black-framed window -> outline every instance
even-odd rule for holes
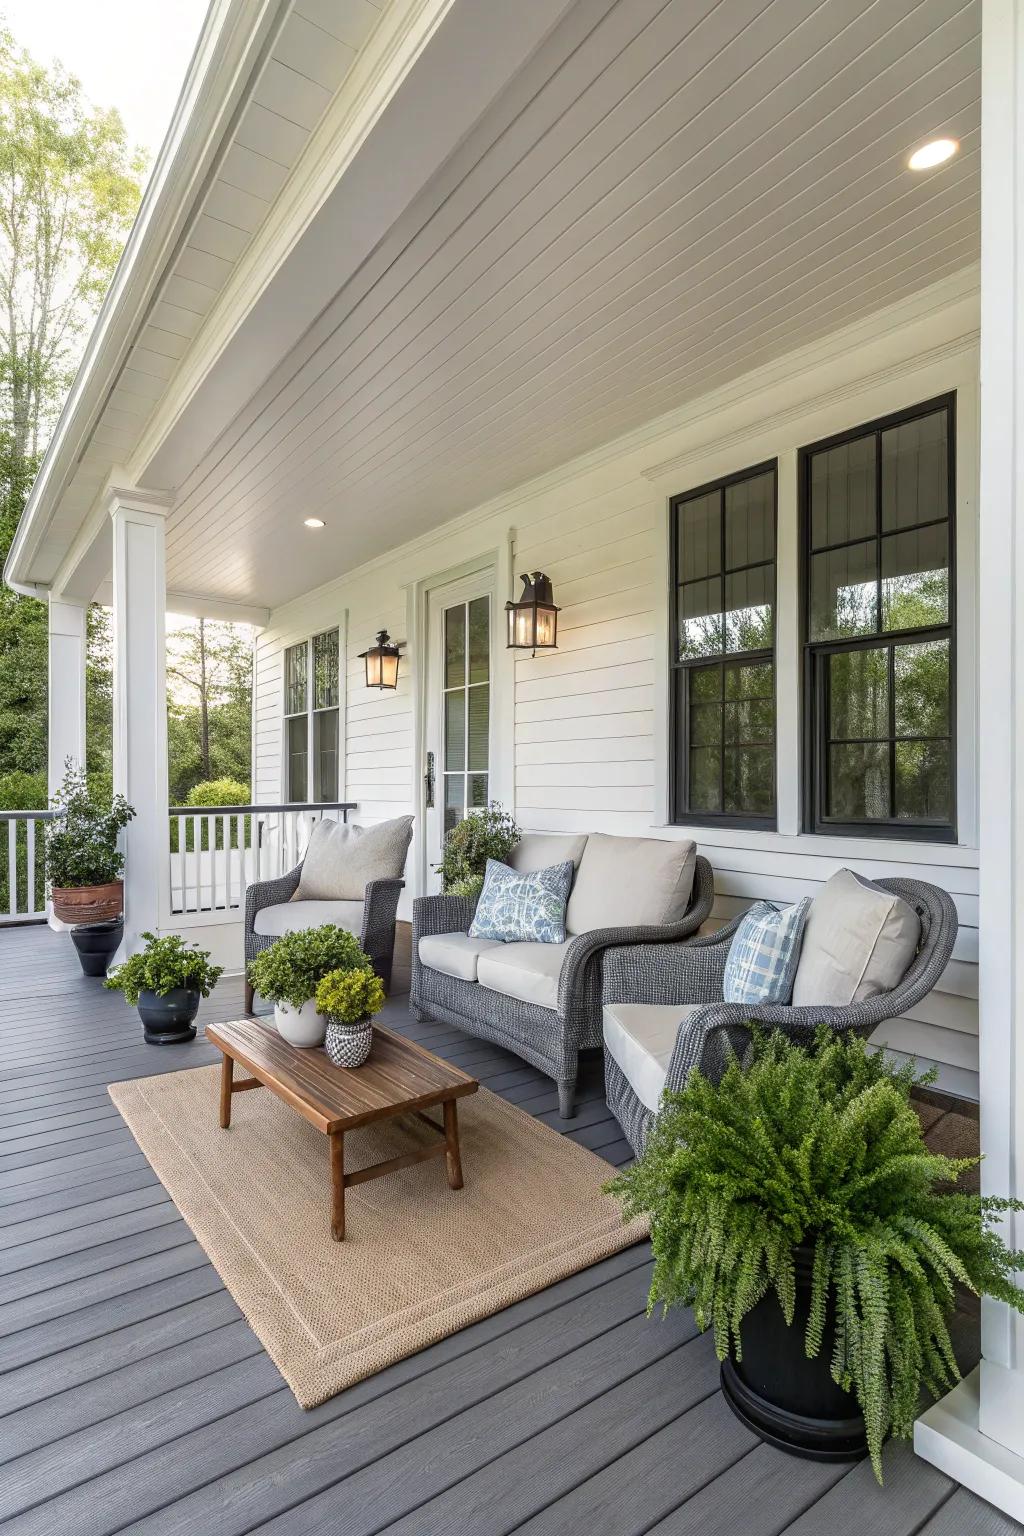
[[[340,667],[339,630],[332,629],[287,648],[285,654],[284,728],[285,732],[285,799],[299,803],[310,801],[329,803],[338,800],[340,705]]]
[[[771,827],[776,823],[775,738],[776,465],[772,461],[673,498],[670,509],[672,553],[672,818],[675,823]]]
[[[805,824],[809,831],[949,841],[955,839],[955,397],[947,396],[866,425],[800,451],[806,742]]]

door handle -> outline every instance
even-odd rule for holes
[[[434,752],[429,750],[426,755],[426,771],[424,776],[425,794],[425,807],[429,809],[434,808],[435,801],[434,797],[435,791]]]

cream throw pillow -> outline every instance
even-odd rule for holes
[[[689,904],[695,870],[696,848],[694,841],[628,837],[593,832],[587,840],[566,913],[566,931],[572,935],[610,927],[661,926],[681,922]]]
[[[901,981],[916,953],[922,929],[918,915],[903,899],[844,868],[832,876],[813,901],[804,931],[800,960],[794,982],[792,1000],[794,1006],[822,1005],[846,1006],[892,989]]]
[[[412,834],[413,816],[408,815],[367,827],[324,820],[315,824],[302,866],[298,888],[291,900],[363,900],[367,883],[379,879],[401,879]]]

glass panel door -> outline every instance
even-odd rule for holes
[[[490,597],[485,595],[444,608],[442,631],[443,640],[442,777],[443,832],[448,833],[469,811],[487,806],[489,795],[490,661]]]

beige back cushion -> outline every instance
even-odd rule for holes
[[[566,835],[557,833],[524,832],[506,862],[513,869],[522,874],[531,873],[572,859],[574,871],[578,870],[587,842],[587,834]]]
[[[680,922],[689,904],[695,870],[696,848],[694,841],[620,837],[594,832],[588,838],[567,909],[566,920],[567,933],[576,934],[608,927],[664,925]]]
[[[301,871],[299,886],[292,900],[363,900],[366,883],[376,880],[401,878],[412,833],[413,817],[409,815],[367,827],[324,820],[314,826]]]
[[[847,1006],[893,988],[901,981],[916,954],[922,929],[918,915],[903,899],[844,868],[832,876],[812,903],[804,931],[800,960],[794,983],[792,1002],[795,1006],[818,1005]]]

